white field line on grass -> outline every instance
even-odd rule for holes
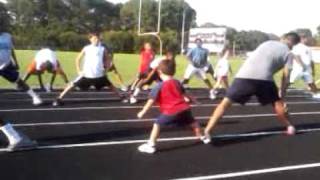
[[[18,123],[12,124],[16,127],[24,127],[43,126],[50,126],[69,125],[73,125],[92,124],[107,124],[124,123],[128,123],[147,122],[152,122],[156,119],[152,118],[149,118],[151,119],[137,119],[117,120],[100,120],[84,121],[80,121],[60,122],[54,122],[34,123]],[[227,115],[223,116],[223,119],[227,119],[246,118],[250,118],[269,117],[273,117],[276,115],[275,114],[268,114],[258,114],[238,115]],[[307,115],[319,115],[320,113],[320,112],[294,112],[289,114],[292,116]],[[211,117],[207,116],[197,116],[199,117],[194,117],[198,120],[207,120]]]
[[[90,143],[86,143],[64,144],[50,145],[42,146],[38,146],[37,149],[64,149],[71,148],[90,147],[109,146],[118,145],[122,145],[135,144],[144,143],[148,141],[147,139],[143,139],[141,140],[133,140],[111,141],[106,141]],[[229,134],[217,135],[212,137],[214,141],[214,139],[233,138],[239,138],[263,136],[276,135],[285,134],[285,131],[265,131],[263,132],[246,133],[236,134]],[[162,138],[158,139],[158,142],[166,142],[185,141],[191,141],[198,140],[198,138],[194,136],[189,136],[191,137],[182,137]],[[312,129],[301,129],[296,132],[300,133],[309,133],[316,132],[320,131],[320,128],[316,128]],[[6,148],[0,148],[0,152],[5,152],[9,150]]]
[[[126,106],[122,105],[124,106],[119,106],[95,107],[96,106],[88,107],[73,107],[65,108],[61,107],[57,108],[54,107],[50,108],[28,108],[10,109],[4,109],[0,110],[0,112],[19,112],[46,111],[67,111],[86,110],[98,110],[117,109],[139,109],[143,107],[144,106]],[[296,101],[294,102],[286,102],[286,104],[291,105],[318,104],[320,104],[320,101]],[[213,104],[204,104],[190,105],[193,107],[213,107],[219,105],[215,103]],[[258,103],[247,103],[246,106],[260,106],[260,104]],[[236,104],[232,105],[235,106],[240,106],[242,105]],[[153,106],[152,108],[157,108],[157,106]]]
[[[223,179],[230,178],[243,177],[257,175],[274,173],[278,172],[289,171],[300,170],[305,169],[318,168],[320,167],[320,163],[309,163],[311,164],[306,164],[296,165],[286,166],[270,168],[255,170],[242,171],[230,173],[220,174],[206,176],[194,177],[187,178],[183,178],[173,179],[176,180],[208,180]]]

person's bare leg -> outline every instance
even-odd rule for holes
[[[151,142],[151,145],[155,145],[159,136],[160,132],[160,125],[159,125],[155,123],[153,126],[150,136],[149,141],[150,144]]]
[[[316,83],[312,83],[308,84],[309,87],[311,92],[315,94],[318,92],[318,89],[316,85],[314,84]]]
[[[31,75],[31,73],[28,73],[23,77],[22,81],[27,82],[28,78],[29,79]]]
[[[137,78],[131,85],[130,90],[133,91],[134,91],[134,90],[139,82],[140,82],[140,78]]]
[[[217,107],[213,113],[204,131],[206,136],[210,135],[211,130],[213,129],[219,119],[223,116],[225,112],[232,104],[232,103],[228,98],[224,98],[220,104]]]
[[[38,73],[37,75],[40,87],[41,90],[45,90],[45,88],[43,84],[42,77],[41,73]]]
[[[70,85],[69,83],[65,89],[64,89],[62,93],[61,92],[59,96],[58,99],[62,99],[74,86],[72,83]]]
[[[284,102],[282,101],[284,100],[279,100],[273,103],[273,107],[279,121],[287,127],[292,125],[289,120],[289,115],[288,110]]]
[[[203,136],[200,126],[201,125],[197,122],[195,122],[191,124],[191,127],[194,132],[195,136],[199,138],[199,139]]]
[[[52,75],[49,88],[50,91],[53,90],[53,86],[56,76],[56,72],[53,72]]]

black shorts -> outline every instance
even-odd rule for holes
[[[19,78],[19,73],[17,69],[11,64],[9,65],[3,69],[1,70],[0,71],[0,76],[1,76],[10,82],[13,83],[17,82]]]
[[[262,105],[272,104],[277,101],[281,99],[280,98],[278,94],[278,89],[276,85],[273,81],[258,80],[248,79],[235,78],[234,82],[232,83],[230,87],[227,91],[226,96],[228,98],[233,102],[238,102],[236,103],[244,104],[250,100],[251,96],[256,96],[258,101]]]
[[[87,90],[92,86],[93,86],[98,90],[102,89],[102,88],[107,86],[108,87],[112,86],[112,84],[109,79],[105,76],[97,78],[88,78],[80,76],[73,82],[75,86],[79,87],[82,90]]]
[[[173,115],[167,115],[163,114],[159,115],[159,116],[155,121],[155,123],[161,126],[162,125],[176,125],[180,126],[189,125],[195,122],[195,120],[190,109],[186,109],[188,110],[185,110]]]
[[[207,69],[206,73],[213,74],[214,74],[214,70],[212,65],[210,64],[208,69]]]

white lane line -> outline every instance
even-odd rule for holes
[[[310,163],[312,164],[307,164],[295,165],[278,167],[272,168],[255,170],[245,171],[230,173],[222,174],[218,174],[214,175],[197,177],[183,178],[173,179],[176,180],[207,180],[222,179],[239,177],[257,175],[266,174],[279,172],[288,171],[300,170],[305,169],[318,168],[320,167],[320,163]]]
[[[101,120],[83,121],[79,121],[59,122],[54,122],[34,123],[18,123],[12,124],[16,127],[45,126],[50,126],[69,125],[74,125],[93,124],[107,124],[124,123],[128,123],[147,122],[152,122],[156,119],[155,118],[152,118],[148,119],[136,119],[116,120]],[[258,114],[238,115],[227,115],[223,116],[223,119],[227,119],[244,118],[248,118],[267,117],[273,117],[276,115],[275,114],[268,114]],[[289,114],[292,116],[307,115],[319,115],[320,113],[320,112],[294,112]],[[209,116],[197,116],[199,117],[194,117],[198,120],[207,120],[211,117]]]
[[[142,106],[130,106],[126,105],[128,106],[119,106],[95,107],[77,107],[61,108],[63,107],[55,108],[56,107],[48,108],[30,108],[10,109],[4,109],[0,110],[0,112],[20,112],[39,111],[66,111],[85,110],[98,110],[117,109],[138,109],[144,107]],[[320,101],[311,101],[307,102],[303,101],[299,101],[295,102],[286,102],[286,104],[291,105],[295,105],[320,104]],[[219,105],[215,103],[216,104],[206,104],[190,105],[193,107],[213,107]],[[260,106],[260,104],[258,103],[247,103],[246,106]],[[241,106],[243,105],[235,104],[232,106]],[[153,106],[152,108],[157,108],[157,106]]]
[[[100,98],[65,98],[64,101],[93,101],[116,101],[116,100],[120,101],[120,98],[116,98],[118,97],[112,98],[102,97]],[[30,98],[26,99],[12,99],[0,100],[0,102],[28,102],[33,100]],[[51,101],[55,100],[55,98],[40,98],[44,101]]]
[[[86,143],[66,144],[49,145],[45,146],[38,146],[37,149],[65,149],[69,148],[90,147],[108,146],[117,145],[124,145],[133,144],[144,143],[148,141],[143,139],[141,140],[133,140],[113,141],[106,141],[90,143]],[[229,134],[217,135],[212,137],[213,139],[234,138],[254,137],[259,136],[265,136],[274,135],[285,134],[285,131],[266,131],[262,132],[247,133],[235,134]],[[193,136],[189,137],[181,137],[165,138],[161,138],[157,141],[162,142],[166,142],[185,141],[198,140],[198,138]],[[301,129],[296,132],[300,133],[309,133],[316,132],[320,131],[320,128],[316,128],[312,129]],[[9,150],[6,148],[0,148],[0,152],[5,152]]]
[[[99,98],[65,98],[64,100],[66,103],[71,102],[75,102],[92,101],[98,101],[102,102],[115,101],[119,101],[120,103],[120,98],[116,97],[112,98],[108,97],[103,97]],[[7,103],[14,102],[12,103],[19,102],[30,102],[33,100],[29,98],[25,99],[21,99],[14,98],[16,99],[0,99],[0,102],[3,103]],[[298,95],[296,96],[287,96],[287,98],[310,98],[310,101],[312,97],[310,96],[302,96]],[[55,99],[55,97],[51,97],[53,98],[42,98],[43,101],[48,102],[53,102]],[[141,98],[138,98],[139,101],[144,101],[148,99],[145,97]],[[207,99],[206,95],[205,97],[195,97],[200,100],[201,99]]]

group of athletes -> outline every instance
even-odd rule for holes
[[[21,79],[18,72],[19,68],[15,53],[11,35],[2,30],[0,25],[0,76],[17,85],[17,87],[31,96],[34,105],[41,105],[43,100],[25,83],[32,74],[38,76],[40,87],[47,91],[51,91],[57,74],[61,75],[67,85],[54,101],[53,106],[63,105],[63,97],[76,86],[82,90],[87,90],[92,86],[99,90],[107,86],[124,102],[137,103],[137,97],[144,86],[157,82],[150,92],[149,98],[142,110],[136,115],[141,119],[154,103],[160,105],[160,115],[154,122],[149,141],[138,147],[139,152],[152,153],[156,152],[156,144],[162,125],[190,125],[198,138],[205,143],[210,143],[211,139],[210,134],[216,123],[232,103],[245,104],[252,96],[256,96],[259,102],[263,105],[272,104],[278,118],[286,127],[286,134],[291,135],[295,134],[295,127],[289,122],[288,110],[283,100],[288,86],[300,76],[307,83],[315,98],[320,98],[313,80],[314,70],[310,49],[307,45],[307,37],[293,33],[286,33],[280,41],[268,41],[263,43],[247,58],[235,77],[229,89],[228,80],[228,74],[230,70],[228,59],[229,51],[226,47],[219,56],[220,58],[215,68],[210,63],[208,50],[202,47],[202,39],[196,39],[196,47],[185,53],[189,63],[182,81],[174,79],[176,68],[174,49],[166,49],[165,57],[155,58],[155,54],[150,43],[145,43],[140,53],[140,63],[138,76],[131,85],[127,94],[122,93],[112,84],[105,73],[112,70],[117,76],[123,90],[127,89],[113,62],[113,54],[110,48],[101,42],[100,33],[93,32],[88,35],[90,43],[82,49],[76,59],[76,69],[78,73],[78,77],[70,83],[60,64],[54,51],[48,47],[44,47],[36,54],[34,59],[29,66],[25,77]],[[199,124],[192,115],[190,103],[198,101],[193,97],[187,94],[184,87],[193,75],[200,77],[209,88],[209,99],[216,99],[216,89],[223,86],[227,89],[226,95],[213,113],[204,131],[202,131]],[[0,118],[0,129],[6,136],[9,142],[8,151],[12,151],[35,147],[36,143],[13,128],[11,124]],[[280,88],[278,89],[272,76],[283,68],[283,75]],[[48,87],[44,87],[41,76],[46,71],[53,74]],[[207,77],[207,73],[217,81],[214,87]]]

